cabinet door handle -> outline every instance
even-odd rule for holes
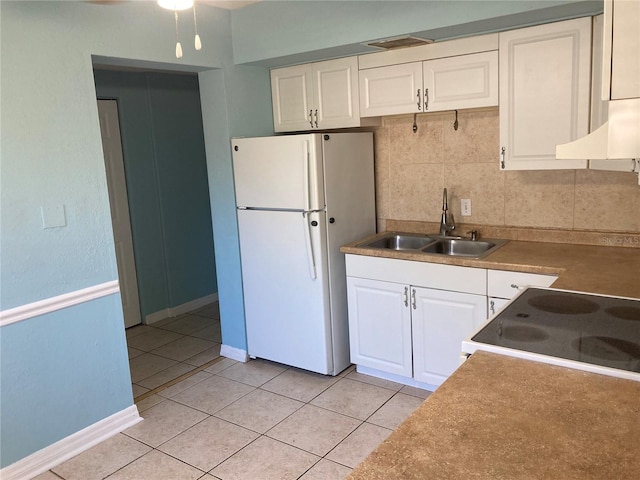
[[[495,313],[495,303],[492,299],[490,302],[490,306],[489,308],[491,315],[494,315]]]
[[[420,112],[421,109],[421,104],[420,93],[420,89],[418,89],[417,92],[417,107]]]
[[[416,290],[414,289],[412,289],[412,306],[414,310],[417,308],[416,301]]]
[[[408,287],[405,287],[404,290],[404,304],[406,308],[408,305]]]
[[[428,110],[429,96],[428,88],[426,88],[425,91],[425,110],[426,111]]]
[[[502,148],[501,146],[501,151],[500,153],[501,159],[500,163],[501,169],[505,169],[505,162],[506,150],[504,146]]]
[[[318,128],[319,128],[318,125],[318,111],[316,108],[315,113],[315,127]]]
[[[312,116],[313,110],[310,110],[309,113],[309,122],[312,129],[313,127],[313,121]]]

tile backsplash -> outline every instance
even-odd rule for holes
[[[581,170],[503,171],[499,170],[499,120],[497,108],[463,111],[458,113],[459,129],[452,128],[455,118],[453,111],[417,116],[417,133],[412,132],[413,115],[384,117],[380,127],[374,128],[378,230],[383,231],[388,220],[406,220],[436,223],[440,219],[443,187],[448,189],[450,210],[457,222],[481,225],[617,232],[640,232],[640,186],[634,173]],[[461,217],[460,198],[472,199],[471,216]]]

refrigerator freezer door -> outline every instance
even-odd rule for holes
[[[321,142],[322,136],[317,134],[232,139],[233,162],[236,191],[236,205],[240,207],[297,210],[316,210],[325,209],[322,165]]]
[[[325,212],[316,212],[305,215],[299,212],[255,210],[238,210],[248,350],[249,356],[262,358],[324,374],[333,373],[331,333],[326,257]],[[310,257],[308,246],[312,247],[313,257]]]

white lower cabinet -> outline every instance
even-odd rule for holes
[[[441,384],[458,368],[462,341],[477,329],[486,319],[486,296],[416,287],[411,287],[412,329],[413,363],[413,378],[417,381],[437,386]]]
[[[511,301],[508,299],[497,297],[488,297],[487,306],[487,318],[490,318],[498,312]]]
[[[359,366],[357,371],[432,390],[443,383],[459,366],[462,341],[474,332],[490,317],[509,302],[520,290],[528,286],[549,287],[558,276],[467,267],[348,254],[345,258],[346,268],[351,362]]]
[[[396,283],[353,277],[347,277],[348,307],[351,362],[385,372],[406,377],[412,377],[412,351],[411,312],[409,308],[409,286]]]
[[[536,274],[488,269],[487,274],[487,293],[488,297],[487,306],[487,317],[491,317],[504,307],[519,291],[527,287],[549,287],[558,277],[554,275]]]
[[[481,325],[486,318],[486,269],[481,269],[352,255],[346,255],[350,346],[351,362],[366,368],[366,372],[386,378],[432,389],[440,385],[459,365],[462,341]]]

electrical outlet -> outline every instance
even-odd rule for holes
[[[469,199],[461,199],[461,215],[464,216],[471,216],[471,200]]]

